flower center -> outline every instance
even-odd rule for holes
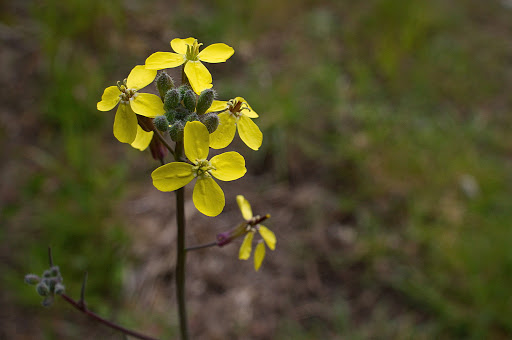
[[[197,40],[194,40],[193,44],[187,44],[186,59],[190,61],[198,61],[199,48],[202,44],[203,43],[198,43]]]
[[[124,79],[123,84],[119,81],[117,82],[117,86],[121,93],[119,96],[122,103],[127,104],[128,104],[130,100],[135,98],[137,95],[137,90],[132,88],[128,88],[126,84],[128,79]]]
[[[212,166],[211,162],[205,159],[200,159],[202,160],[196,160],[193,165],[192,170],[194,174],[194,177],[206,178],[212,176],[211,171],[217,169],[213,166]]]
[[[246,110],[251,111],[251,109],[249,108],[247,103],[240,101],[236,99],[232,99],[227,102],[228,109],[235,118],[239,119],[243,114],[243,110]]]

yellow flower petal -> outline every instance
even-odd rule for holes
[[[225,199],[224,194],[222,190],[218,184],[210,177],[206,177],[204,178],[198,178],[194,187],[193,196],[193,201],[197,209],[202,213],[206,215],[211,217],[219,215],[222,211],[225,205]]]
[[[168,68],[173,68],[182,65],[186,60],[184,56],[180,54],[169,52],[156,52],[151,55],[146,59],[145,64],[145,68],[153,70],[158,70]]]
[[[215,169],[211,171],[212,175],[216,178],[223,181],[230,181],[238,179],[242,177],[246,172],[245,164],[245,160],[242,155],[236,152],[232,151],[216,155],[210,160],[211,164]]]
[[[199,94],[204,90],[212,87],[212,77],[210,73],[204,65],[199,61],[188,61],[185,65],[185,73],[193,90],[198,94]]]
[[[244,98],[240,97],[236,97],[235,99],[244,103],[245,103],[250,110],[244,109],[242,112],[244,115],[250,118],[258,118],[259,116],[252,108]]]
[[[113,128],[114,135],[120,142],[125,143],[131,143],[135,140],[137,133],[137,126],[138,126],[136,114],[132,110],[129,105],[121,103],[118,107],[115,117]]]
[[[173,39],[170,43],[171,46],[174,51],[180,54],[185,55],[187,51],[187,45],[192,45],[196,39],[192,37],[188,37],[190,38],[183,39],[177,38]]]
[[[264,226],[260,225],[259,224],[258,230],[260,234],[269,248],[272,250],[276,249],[275,248],[276,242],[276,238],[274,233],[270,230]]]
[[[184,145],[185,153],[187,157],[191,162],[195,162],[197,160],[205,159],[208,157],[209,149],[209,134],[207,129],[205,125],[198,121],[191,122],[187,122],[184,129]]]
[[[228,109],[226,101],[220,101],[214,100],[212,104],[208,110],[206,111],[209,112],[215,112],[219,111],[226,110]]]
[[[247,233],[240,248],[239,253],[239,259],[243,260],[247,260],[250,256],[252,249],[252,241],[254,236],[254,232],[251,232]]]
[[[138,114],[144,116],[152,118],[161,115],[165,113],[162,100],[157,96],[153,94],[145,93],[137,93],[130,101],[130,105],[133,111]]]
[[[206,47],[206,48],[201,51],[198,55],[199,60],[211,63],[217,63],[224,62],[232,56],[234,52],[233,48],[223,43],[216,43]]]
[[[166,192],[176,190],[184,186],[190,182],[194,179],[194,175],[192,171],[192,165],[182,162],[173,162],[162,166],[153,171],[151,175],[153,180],[153,184],[158,190]]]
[[[263,242],[259,242],[257,246],[256,247],[254,257],[254,267],[256,271],[258,271],[260,267],[265,256],[265,247]]]
[[[254,150],[258,150],[262,143],[263,135],[258,127],[251,119],[244,115],[239,117],[238,125],[238,130],[240,137],[244,142],[249,147]]]
[[[152,131],[148,131],[150,132],[144,131],[138,124],[137,127],[137,134],[134,141],[131,144],[131,146],[141,151],[144,151],[149,145],[153,137],[154,132]]]
[[[143,88],[152,82],[156,78],[157,71],[155,70],[146,69],[144,65],[138,65],[133,68],[129,75],[127,79],[127,84],[126,82],[127,87],[138,90]]]
[[[210,147],[214,149],[221,149],[227,147],[232,141],[234,137],[236,130],[236,123],[235,119],[230,112],[223,112],[218,115],[219,121],[219,125],[217,129],[210,135]]]
[[[119,96],[122,92],[116,87],[118,86],[110,86],[105,89],[101,101],[97,103],[97,109],[100,111],[108,111],[112,109],[117,105],[120,100]]]
[[[252,210],[249,202],[245,198],[243,195],[237,195],[236,200],[239,207],[245,220],[250,220],[253,216]]]

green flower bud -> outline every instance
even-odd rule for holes
[[[54,298],[53,294],[48,296],[42,301],[42,306],[45,307],[49,307],[53,304]]]
[[[43,273],[43,277],[46,278],[51,277],[52,275],[51,271],[49,270],[45,270]]]
[[[176,110],[172,109],[165,112],[165,116],[169,124],[173,124],[176,118]]]
[[[51,275],[54,276],[58,276],[60,274],[60,270],[59,266],[54,266],[50,268]]]
[[[24,280],[27,284],[34,285],[40,282],[40,278],[37,275],[33,274],[27,274],[24,279]]]
[[[173,125],[169,128],[169,134],[172,140],[176,142],[183,141],[184,129],[185,124],[184,122],[180,120],[176,120]]]
[[[161,71],[156,78],[155,81],[156,86],[159,92],[161,98],[165,98],[166,93],[171,89],[175,87],[174,83],[172,79],[165,71]]]
[[[186,122],[199,121],[199,116],[194,112],[193,112],[189,114],[185,119]]]
[[[65,291],[65,286],[62,284],[61,283],[57,283],[55,286],[54,293],[60,295],[64,293]]]
[[[158,116],[154,118],[153,123],[158,130],[164,132],[166,132],[169,128],[169,122],[166,116]]]
[[[185,108],[191,112],[194,112],[196,108],[196,95],[194,91],[192,90],[188,90],[184,93],[183,102]]]
[[[175,113],[175,120],[184,120],[191,112],[187,110],[187,109],[182,106],[180,106],[176,108]]]
[[[209,133],[213,133],[218,127],[219,123],[219,119],[217,114],[212,112],[199,116],[200,120],[207,128],[209,132]]]
[[[50,291],[49,288],[45,282],[44,281],[37,284],[36,289],[37,293],[42,296],[46,296],[48,295]]]
[[[180,95],[177,89],[172,89],[167,91],[164,97],[164,109],[166,112],[176,108],[179,105],[180,101]]]
[[[57,283],[58,283],[58,279],[54,277],[50,278],[47,278],[42,281],[48,286],[50,292],[53,292]]]
[[[196,112],[200,115],[204,114],[211,106],[215,97],[216,93],[213,89],[206,89],[201,92],[197,101]]]
[[[184,99],[185,95],[185,93],[189,90],[191,90],[191,87],[189,85],[185,84],[183,85],[181,85],[178,89],[178,91],[180,95],[180,102]]]

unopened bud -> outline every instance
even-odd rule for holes
[[[180,101],[180,95],[177,89],[172,89],[167,91],[164,97],[164,109],[166,112],[174,109],[179,105]]]
[[[52,276],[58,276],[60,274],[60,270],[59,266],[54,266],[50,268],[50,272]]]
[[[180,107],[177,107],[174,113],[175,115],[175,120],[185,120],[185,119],[191,112],[182,106],[178,106]]]
[[[171,89],[175,87],[172,79],[165,71],[161,71],[155,80],[155,83],[158,90],[161,98],[165,98],[166,93]]]
[[[52,274],[50,270],[45,270],[43,273],[43,277],[46,278],[48,278],[52,276]]]
[[[209,133],[213,133],[218,127],[219,123],[219,119],[217,114],[212,112],[199,116],[200,120],[207,128],[209,132]]]
[[[179,86],[178,90],[180,97],[180,102],[184,99],[185,95],[185,93],[189,90],[191,90],[191,87],[188,85],[186,84]]]
[[[199,121],[199,116],[194,112],[192,112],[192,113],[188,115],[185,119],[186,122]]]
[[[196,111],[198,115],[201,115],[205,113],[211,106],[215,97],[215,91],[212,89],[206,89],[201,92],[201,93],[198,98],[196,107]]]
[[[183,100],[183,104],[187,110],[191,111],[189,112],[194,112],[196,108],[196,95],[194,91],[192,90],[187,90],[184,94]]]
[[[40,282],[40,277],[34,274],[27,274],[24,279],[24,280],[27,284],[34,285]]]
[[[45,282],[44,281],[37,284],[36,289],[37,293],[42,296],[46,296],[48,295],[50,291],[49,288]]]
[[[153,123],[158,130],[164,132],[166,132],[169,128],[169,122],[166,116],[158,116],[154,118]]]
[[[62,284],[61,283],[57,283],[55,286],[54,293],[60,295],[64,293],[65,291],[65,286]]]
[[[185,124],[180,120],[176,120],[173,125],[170,126],[169,130],[169,134],[172,140],[176,142],[178,142],[183,141],[184,129]]]
[[[52,295],[50,295],[46,297],[42,302],[42,306],[45,307],[49,307],[53,304],[54,300],[54,296]]]

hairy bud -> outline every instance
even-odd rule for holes
[[[54,293],[60,295],[64,293],[65,291],[65,286],[63,284],[59,283],[58,282],[55,286],[54,291]]]
[[[198,115],[201,115],[205,113],[211,106],[215,97],[215,91],[212,89],[206,89],[201,92],[197,101],[196,111]]]
[[[182,106],[180,106],[176,108],[175,113],[175,120],[184,120],[189,114],[190,116],[191,111],[188,110]]]
[[[27,274],[24,279],[24,280],[27,284],[34,285],[40,282],[40,277],[34,274]]]
[[[180,95],[177,89],[172,89],[167,91],[164,97],[164,110],[167,112],[174,109],[179,105],[180,101]]]
[[[169,128],[169,134],[172,140],[176,142],[183,141],[184,129],[185,124],[184,122],[180,120],[176,120],[173,125]]]
[[[43,281],[44,282],[39,282],[36,287],[36,290],[38,294],[42,296],[46,296],[48,295],[50,291],[48,285]]]
[[[172,79],[165,71],[161,71],[156,78],[155,81],[156,86],[162,99],[165,98],[165,94],[171,89],[175,87],[174,83]]]
[[[60,274],[60,270],[59,266],[54,266],[50,268],[50,272],[52,276],[58,276]]]
[[[51,270],[45,270],[43,273],[43,277],[46,278],[48,278],[52,276]]]
[[[199,116],[200,120],[207,128],[209,132],[209,133],[213,133],[218,127],[219,123],[219,119],[217,114],[211,112],[206,114]]]
[[[186,84],[179,86],[178,90],[180,97],[180,102],[184,99],[185,95],[185,93],[189,90],[191,90],[191,87],[188,85]]]
[[[50,296],[46,296],[46,297],[42,302],[42,306],[45,307],[49,307],[53,304],[54,300],[54,296],[52,295],[48,295]]]
[[[166,116],[158,116],[154,118],[153,123],[158,130],[164,132],[166,132],[169,128],[169,122]]]
[[[183,100],[183,104],[187,110],[191,111],[189,112],[194,112],[196,108],[196,95],[194,91],[192,90],[187,90],[184,94]]]
[[[186,122],[199,121],[199,116],[194,112],[191,113],[187,116],[186,116],[185,120]]]

